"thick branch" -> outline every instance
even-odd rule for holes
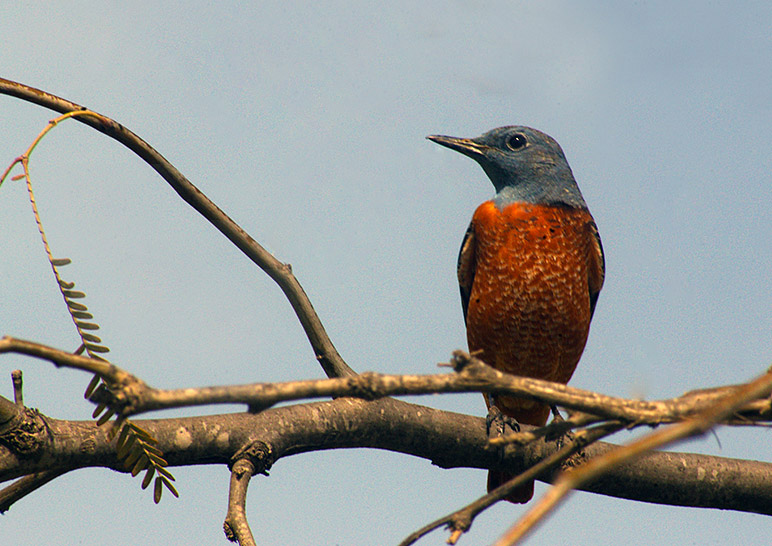
[[[703,434],[709,430],[718,422],[726,418],[747,402],[762,397],[769,397],[772,390],[772,374],[767,373],[751,382],[738,387],[730,394],[692,418],[654,432],[628,445],[620,447],[579,467],[571,472],[564,472],[558,477],[554,487],[496,542],[496,546],[514,546],[563,500],[569,491],[599,476],[605,475],[610,468],[621,465],[655,449],[672,444],[682,439]]]
[[[177,194],[203,216],[278,284],[288,299],[300,322],[319,361],[328,377],[340,377],[354,375],[353,370],[343,361],[328,336],[308,297],[292,272],[290,266],[279,261],[259,244],[159,153],[136,134],[111,119],[99,113],[99,117],[79,116],[77,120],[116,140],[134,152],[167,181]],[[85,110],[82,106],[44,91],[15,82],[0,78],[0,93],[16,97],[61,113]]]
[[[497,449],[488,446],[484,419],[434,409],[390,399],[370,402],[343,397],[333,401],[276,408],[257,414],[236,414],[164,420],[141,420],[135,422],[159,440],[158,447],[172,466],[200,464],[228,464],[233,454],[246,445],[262,441],[268,448],[273,462],[290,455],[317,450],[358,447],[380,448],[425,458],[442,467],[504,468],[518,473],[555,452],[554,442],[537,441],[524,447],[507,446],[502,460]],[[664,504],[727,509],[772,515],[772,464],[692,454],[654,452],[642,456],[637,462],[625,464],[581,487],[585,490],[618,497]],[[48,429],[55,442],[36,459],[20,457],[0,446],[0,481],[48,469],[70,470],[83,467],[100,466],[121,470],[114,448],[106,438],[107,428],[99,429],[93,423],[48,420]],[[586,457],[591,458],[615,448],[612,444],[597,443],[584,449]],[[223,430],[230,431],[225,439],[219,434]]]

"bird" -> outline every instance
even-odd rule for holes
[[[598,229],[583,197],[560,145],[547,134],[526,126],[507,126],[494,129],[474,138],[461,138],[439,135],[428,135],[429,140],[474,159],[483,169],[496,189],[494,197],[478,206],[463,239],[457,262],[457,271],[469,351],[497,370],[511,374],[563,383],[569,382],[585,347],[591,321],[605,277],[605,258]],[[489,415],[502,415],[528,425],[544,426],[549,418],[550,405],[514,396],[485,394]],[[534,484],[531,480],[504,498],[513,503],[525,503],[533,497]],[[514,475],[505,471],[491,470],[488,475],[488,492],[509,481]]]

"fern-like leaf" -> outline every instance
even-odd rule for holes
[[[45,234],[33,191],[31,178],[28,167],[29,155],[41,138],[52,128],[64,119],[79,115],[94,114],[85,111],[68,113],[50,122],[48,127],[41,133],[20,160],[25,174],[12,177],[12,181],[25,178],[29,199],[42,242],[56,281],[81,342],[76,354],[86,353],[89,357],[103,361],[108,361],[102,356],[111,350],[102,343],[102,339],[94,334],[100,327],[83,301],[86,297],[85,291],[75,290],[75,283],[63,280],[58,269],[71,263],[70,258],[54,258]],[[171,484],[173,476],[164,468],[167,464],[161,451],[154,446],[158,442],[146,431],[135,425],[119,413],[107,435],[111,440],[117,436],[116,445],[116,452],[119,459],[134,477],[145,469],[146,473],[141,486],[146,489],[155,474],[154,502],[159,503],[164,485],[174,496],[179,495]],[[105,404],[99,403],[93,413],[99,427],[109,422],[117,412]],[[84,396],[89,399],[99,389],[109,390],[109,386],[102,382],[99,376],[95,376],[90,382]]]

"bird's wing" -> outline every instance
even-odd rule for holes
[[[588,272],[589,280],[590,301],[591,317],[594,311],[600,291],[603,285],[605,276],[605,258],[599,232],[594,221],[589,222],[590,233],[592,238]]]
[[[457,268],[457,275],[460,289],[464,318],[466,320],[467,311],[469,303],[475,273],[476,265],[475,237],[473,227],[471,223],[465,234],[458,257]]]

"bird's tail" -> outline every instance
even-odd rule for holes
[[[542,426],[546,424],[550,411],[549,406],[508,396],[498,396],[495,401],[496,405],[504,415],[514,418],[518,423],[538,426]],[[517,488],[503,499],[509,502],[517,504],[527,503],[534,495],[534,481],[530,481]],[[487,487],[488,493],[514,478],[517,475],[505,471],[491,470],[488,475]]]
[[[517,488],[503,499],[511,503],[520,504],[526,503],[533,497],[534,491],[534,481],[530,481]],[[515,477],[515,475],[502,471],[491,470],[488,474],[487,488],[489,493]]]

